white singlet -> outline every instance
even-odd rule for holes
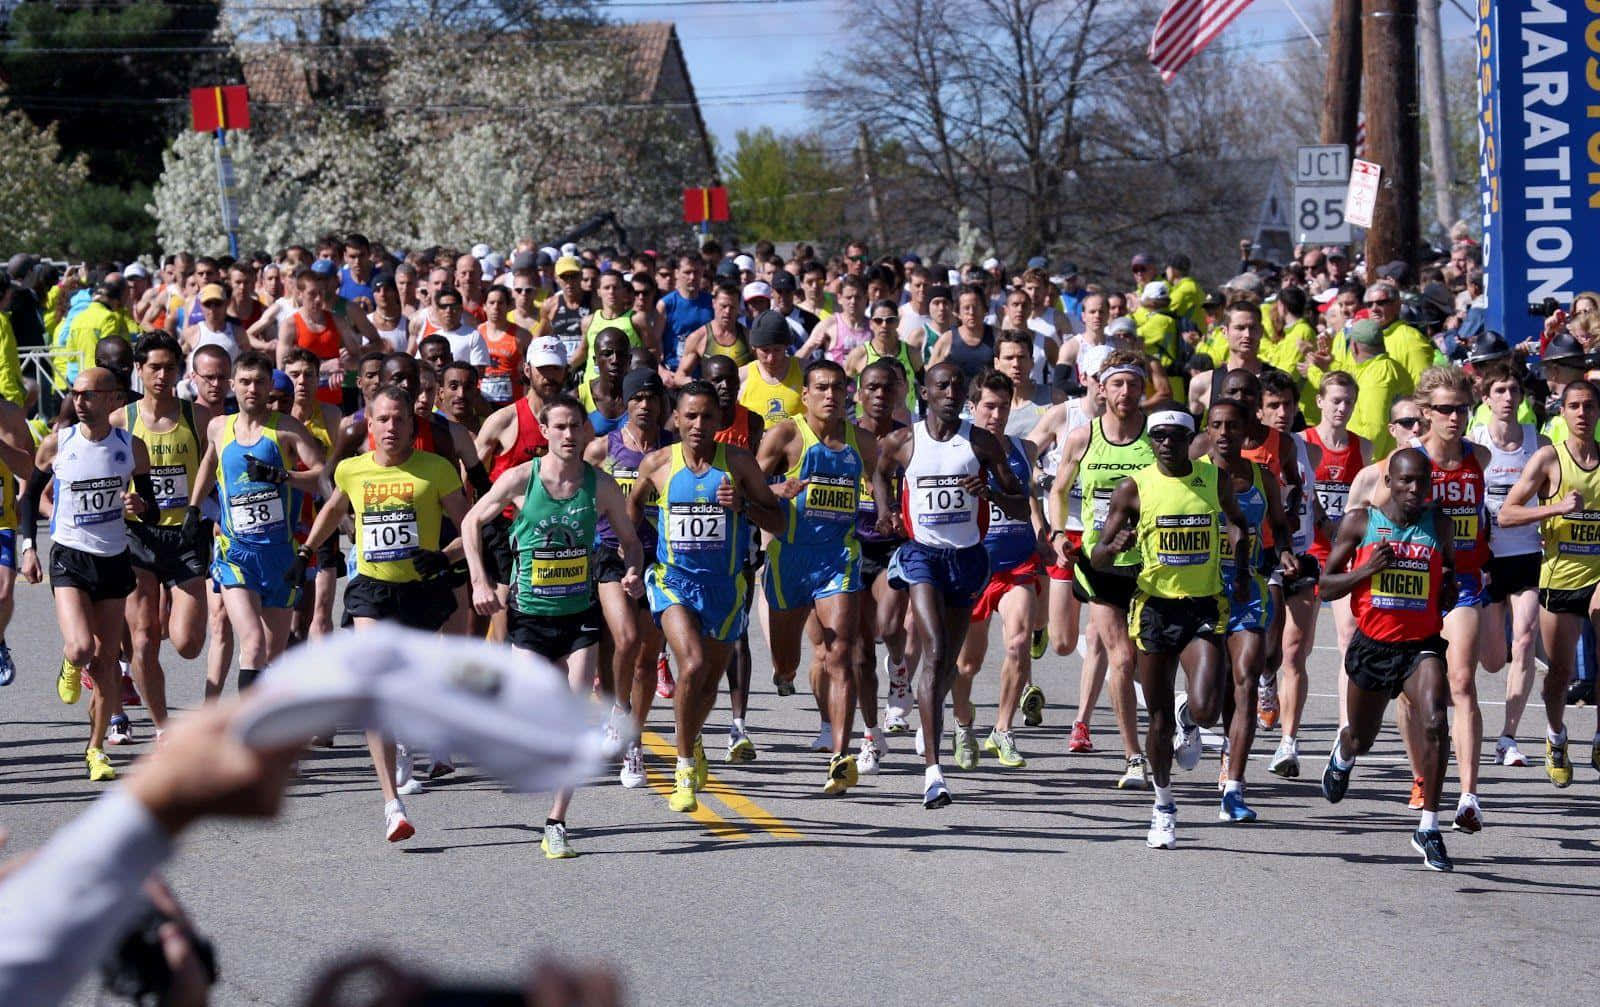
[[[981,466],[971,446],[971,422],[963,420],[949,440],[940,442],[931,437],[924,419],[913,426],[913,450],[903,480],[903,516],[906,528],[913,540],[924,545],[949,549],[964,548],[980,543],[983,537],[979,516],[986,505],[982,499],[967,492],[959,483],[980,473]]]
[[[1058,471],[1062,444],[1071,431],[1091,423],[1093,418],[1084,410],[1085,398],[1067,400],[1065,426],[1055,439],[1049,451],[1040,457],[1039,464],[1040,470],[1054,479]],[[1080,532],[1084,530],[1082,519],[1082,488],[1080,480],[1074,479],[1068,491],[1067,512],[1062,519],[1062,529],[1071,532]]]
[[[1490,520],[1490,552],[1495,557],[1537,554],[1542,550],[1539,523],[1503,529],[1498,523],[1498,513],[1512,487],[1529,464],[1538,446],[1536,428],[1529,424],[1521,424],[1521,444],[1516,450],[1504,450],[1495,443],[1487,426],[1479,427],[1468,432],[1467,440],[1489,447],[1491,458],[1483,472],[1486,496],[1485,501]]]
[[[1306,443],[1302,437],[1291,437],[1296,447],[1297,459],[1303,487],[1298,510],[1293,519],[1292,549],[1297,556],[1307,554],[1315,537],[1315,512],[1312,503],[1316,498],[1316,485],[1315,473],[1310,463]]]
[[[134,468],[134,459],[130,435],[126,429],[112,427],[107,437],[97,443],[84,437],[78,424],[62,429],[53,468],[54,473],[53,490],[54,508],[51,519],[51,542],[100,556],[116,556],[127,550],[126,524],[123,511],[124,495]]]

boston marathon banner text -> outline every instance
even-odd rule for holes
[[[1514,343],[1537,335],[1543,324],[1528,311],[1550,297],[1566,308],[1579,291],[1600,290],[1600,0],[1478,0],[1480,172],[1489,327],[1502,332]]]

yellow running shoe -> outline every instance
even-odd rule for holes
[[[688,813],[697,810],[698,804],[695,794],[695,775],[693,769],[688,767],[678,767],[675,772],[675,784],[673,792],[669,797],[669,806],[671,810],[682,813]]]
[[[101,782],[114,780],[117,774],[111,762],[102,749],[98,748],[88,748],[86,752],[86,761],[88,768],[88,776],[91,782]]]
[[[58,696],[64,703],[70,705],[75,704],[80,700],[82,684],[82,670],[63,659],[57,682]]]
[[[859,772],[855,756],[846,754],[837,754],[832,757],[829,764],[826,782],[823,789],[824,794],[835,795],[843,793],[859,781]]]
[[[990,732],[983,744],[983,751],[997,756],[997,760],[1004,768],[1022,768],[1026,766],[1026,762],[1016,749],[1012,732],[1002,732],[996,728]]]
[[[704,790],[707,784],[709,775],[708,761],[705,755],[702,738],[697,735],[693,749],[693,787],[696,792]]]
[[[545,824],[544,831],[544,837],[541,842],[541,848],[547,859],[563,859],[574,858],[579,854],[569,843],[564,823]]]
[[[1555,745],[1546,737],[1546,768],[1549,779],[1557,788],[1566,788],[1572,783],[1573,771],[1567,752],[1567,742],[1563,741],[1560,745]]]

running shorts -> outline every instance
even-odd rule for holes
[[[748,612],[745,603],[749,583],[742,573],[719,579],[714,583],[689,576],[658,563],[651,566],[645,576],[646,594],[654,621],[660,626],[662,614],[674,606],[683,607],[695,615],[704,634],[714,640],[727,644],[744,634],[748,621]]]
[[[1099,571],[1086,563],[1078,565],[1076,578],[1073,582],[1073,592],[1081,603],[1097,602],[1125,611],[1131,606],[1136,589],[1136,567],[1129,567],[1130,573],[1126,575]]]
[[[1596,586],[1592,585],[1584,588],[1570,590],[1548,589],[1539,589],[1539,603],[1542,608],[1554,614],[1567,614],[1587,618]]]
[[[211,577],[221,588],[240,587],[258,594],[264,608],[294,608],[303,585],[290,583],[295,559],[293,547],[288,543],[269,548],[257,548],[219,537],[211,566]]]
[[[1138,649],[1146,653],[1177,654],[1196,638],[1208,638],[1220,644],[1230,616],[1229,604],[1222,595],[1190,598],[1161,598],[1136,592],[1129,613],[1129,631]]]
[[[842,542],[834,544],[810,545],[787,543],[776,537],[769,542],[763,583],[767,602],[774,610],[783,611],[810,605],[818,600],[840,594],[854,593],[863,589],[865,583],[861,574],[861,548],[853,536],[847,536]]]
[[[1227,627],[1228,633],[1241,632],[1264,632],[1272,620],[1273,608],[1266,581],[1262,577],[1253,575],[1248,577],[1249,587],[1247,596],[1243,601],[1229,595],[1230,614]]]
[[[336,532],[328,537],[315,551],[314,556],[315,571],[308,573],[313,579],[316,571],[326,570],[332,570],[337,578],[346,577],[346,571],[344,557],[339,547],[339,536]]]
[[[481,526],[483,549],[487,571],[496,584],[510,584],[513,572],[513,557],[510,542],[511,519],[500,514]],[[440,542],[448,541],[441,536]]]
[[[199,551],[185,544],[181,527],[148,525],[141,522],[128,522],[130,560],[135,568],[152,572],[161,584],[172,587],[206,575],[210,564],[210,542],[213,536],[208,528],[203,532]]]
[[[1489,603],[1502,603],[1512,596],[1528,590],[1537,590],[1542,559],[1541,553],[1528,553],[1519,555],[1489,558],[1484,568],[1488,576],[1487,594]]]
[[[1353,634],[1345,656],[1345,670],[1351,682],[1363,690],[1382,694],[1391,699],[1400,695],[1406,682],[1423,658],[1430,655],[1445,660],[1447,642],[1435,635],[1422,640],[1395,642],[1376,641],[1357,630]]]
[[[1045,568],[1050,580],[1072,582],[1075,578],[1075,571],[1073,565],[1060,566],[1052,562],[1046,564]],[[1082,531],[1066,530],[1063,534],[1068,545],[1074,549],[1081,549]]]
[[[1457,592],[1457,596],[1454,608],[1480,608],[1488,603],[1488,595],[1483,576],[1479,573],[1467,573],[1457,572],[1455,576]]]
[[[900,544],[898,540],[858,540],[861,548],[861,573],[862,581],[865,586],[870,586],[887,570],[895,551]]]
[[[972,622],[977,623],[987,622],[995,613],[1002,598],[1015,587],[1031,587],[1035,595],[1042,593],[1041,573],[1044,566],[1036,552],[1020,565],[1010,570],[992,572],[972,611]]]
[[[930,584],[938,590],[947,606],[959,608],[972,608],[989,580],[989,558],[986,550],[981,543],[958,549],[937,548],[908,540],[896,550],[888,570],[891,587],[901,591],[913,584]]]
[[[16,539],[16,533],[14,529],[0,529],[0,565],[15,570],[17,566],[17,558],[15,545]]]
[[[564,615],[539,615],[525,614],[509,607],[507,614],[508,640],[513,647],[535,653],[551,661],[557,661],[599,643],[602,623],[601,610],[597,603],[585,611]]]
[[[409,628],[437,633],[458,608],[454,593],[446,588],[439,577],[429,581],[388,582],[358,574],[350,579],[344,592],[345,620],[363,618],[398,623]]]
[[[74,588],[84,591],[92,602],[126,599],[133,592],[135,584],[130,555],[127,551],[111,556],[102,556],[60,544],[52,544],[49,572],[51,589]]]

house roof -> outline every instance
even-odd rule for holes
[[[649,101],[657,97],[657,91],[661,82],[661,72],[675,38],[675,28],[672,22],[634,22],[606,25],[599,30],[600,37],[616,44],[625,51],[628,73],[640,83],[634,100]],[[680,46],[676,58],[682,59]]]
[[[310,105],[313,101],[310,71],[302,55],[295,46],[280,44],[241,44],[237,46],[242,73],[253,102],[276,105]]]

